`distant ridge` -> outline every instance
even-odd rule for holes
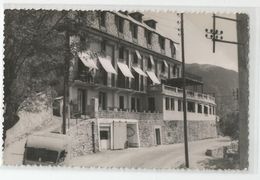
[[[227,113],[237,110],[237,102],[234,97],[232,92],[238,88],[238,72],[236,72],[236,71],[213,65],[205,64],[199,64],[195,63],[193,64],[186,64],[186,71],[188,72],[196,75],[201,76],[204,83],[204,92],[209,93],[215,93],[216,97],[217,109],[218,115],[221,116]]]

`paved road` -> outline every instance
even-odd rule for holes
[[[171,145],[163,145],[154,147],[144,148],[131,148],[124,150],[120,150],[101,152],[72,159],[66,163],[71,166],[98,167],[111,167],[146,168],[176,168],[184,164],[184,144],[175,144]],[[230,140],[227,138],[219,138],[215,139],[208,139],[189,143],[190,165],[191,168],[201,168],[198,162],[210,158],[204,155],[207,148],[218,147],[230,144]]]

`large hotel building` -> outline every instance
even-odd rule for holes
[[[80,114],[80,119],[85,122],[93,122],[95,129],[86,128],[87,136],[91,136],[90,140],[94,140],[94,146],[100,151],[111,149],[123,149],[129,147],[140,147],[183,142],[183,110],[182,69],[179,44],[159,33],[156,28],[157,22],[152,19],[147,19],[141,12],[130,12],[92,11],[93,17],[89,20],[90,22],[85,31],[84,35],[70,37],[71,50],[74,57],[71,61],[70,66],[69,99],[71,119],[76,114]],[[216,109],[215,98],[208,94],[203,93],[203,83],[201,77],[187,73],[186,76],[186,82],[189,90],[187,90],[187,112],[189,140],[196,140],[215,137],[217,136],[216,127]]]

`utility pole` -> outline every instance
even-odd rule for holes
[[[64,78],[63,95],[63,114],[62,129],[62,133],[65,134],[66,134],[66,127],[67,109],[68,108],[67,105],[68,88],[69,74],[69,70],[70,52],[70,36],[68,31],[66,29],[65,32],[65,49],[64,66]]]
[[[249,157],[248,152],[249,141],[248,136],[249,132],[248,119],[249,93],[249,86],[248,81],[249,73],[248,69],[249,57],[249,28],[248,30],[249,22],[249,18],[247,14],[237,13],[235,18],[230,18],[221,16],[217,16],[213,13],[213,29],[205,29],[206,32],[205,37],[212,40],[213,44],[213,53],[215,53],[215,42],[217,42],[237,45],[238,51],[238,56],[239,86],[239,90],[235,93],[237,93],[238,104],[239,116],[239,153],[240,169],[248,168],[249,163],[248,158]],[[216,20],[217,19],[236,22],[237,36],[237,41],[231,41],[223,40],[222,33],[223,35],[223,31],[218,31],[215,26]]]
[[[183,13],[180,14],[181,18],[181,22],[180,20],[181,26],[180,30],[181,32],[181,45],[182,53],[182,74],[183,92],[183,112],[184,130],[184,137],[185,155],[185,164],[186,168],[189,168],[189,161],[188,144],[188,139],[187,122],[187,116],[186,99],[186,85],[185,68],[185,59],[184,42],[184,30]]]
[[[237,23],[237,40],[243,44],[239,46],[238,47],[238,60],[239,82],[238,100],[239,118],[239,151],[240,169],[243,170],[247,168],[248,168],[249,164],[249,138],[248,140],[249,134],[249,113],[248,115],[249,109],[249,68],[248,70],[249,58],[249,18],[247,14],[239,13],[237,13],[236,16],[239,23]]]

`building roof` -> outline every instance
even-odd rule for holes
[[[67,148],[68,143],[67,136],[62,134],[50,133],[46,133],[44,134],[38,134],[30,135],[27,139],[26,146],[28,147],[39,148],[43,148],[51,150],[58,150],[56,151],[66,150]]]
[[[115,11],[113,11],[111,12],[125,19],[129,20],[129,21],[134,23],[145,28],[146,29],[159,35],[164,37],[164,38],[168,39],[174,43],[176,44],[180,44],[174,40],[167,37],[163,35],[157,30],[152,28],[145,23],[144,22],[140,22],[136,20],[132,17],[128,15],[126,15],[122,13]],[[149,20],[151,20],[150,18]]]
[[[175,87],[182,88],[183,86],[183,78],[174,78],[170,79],[167,79],[165,83],[167,85]],[[190,86],[203,85],[203,82],[189,77],[185,77],[186,85],[186,86]]]

